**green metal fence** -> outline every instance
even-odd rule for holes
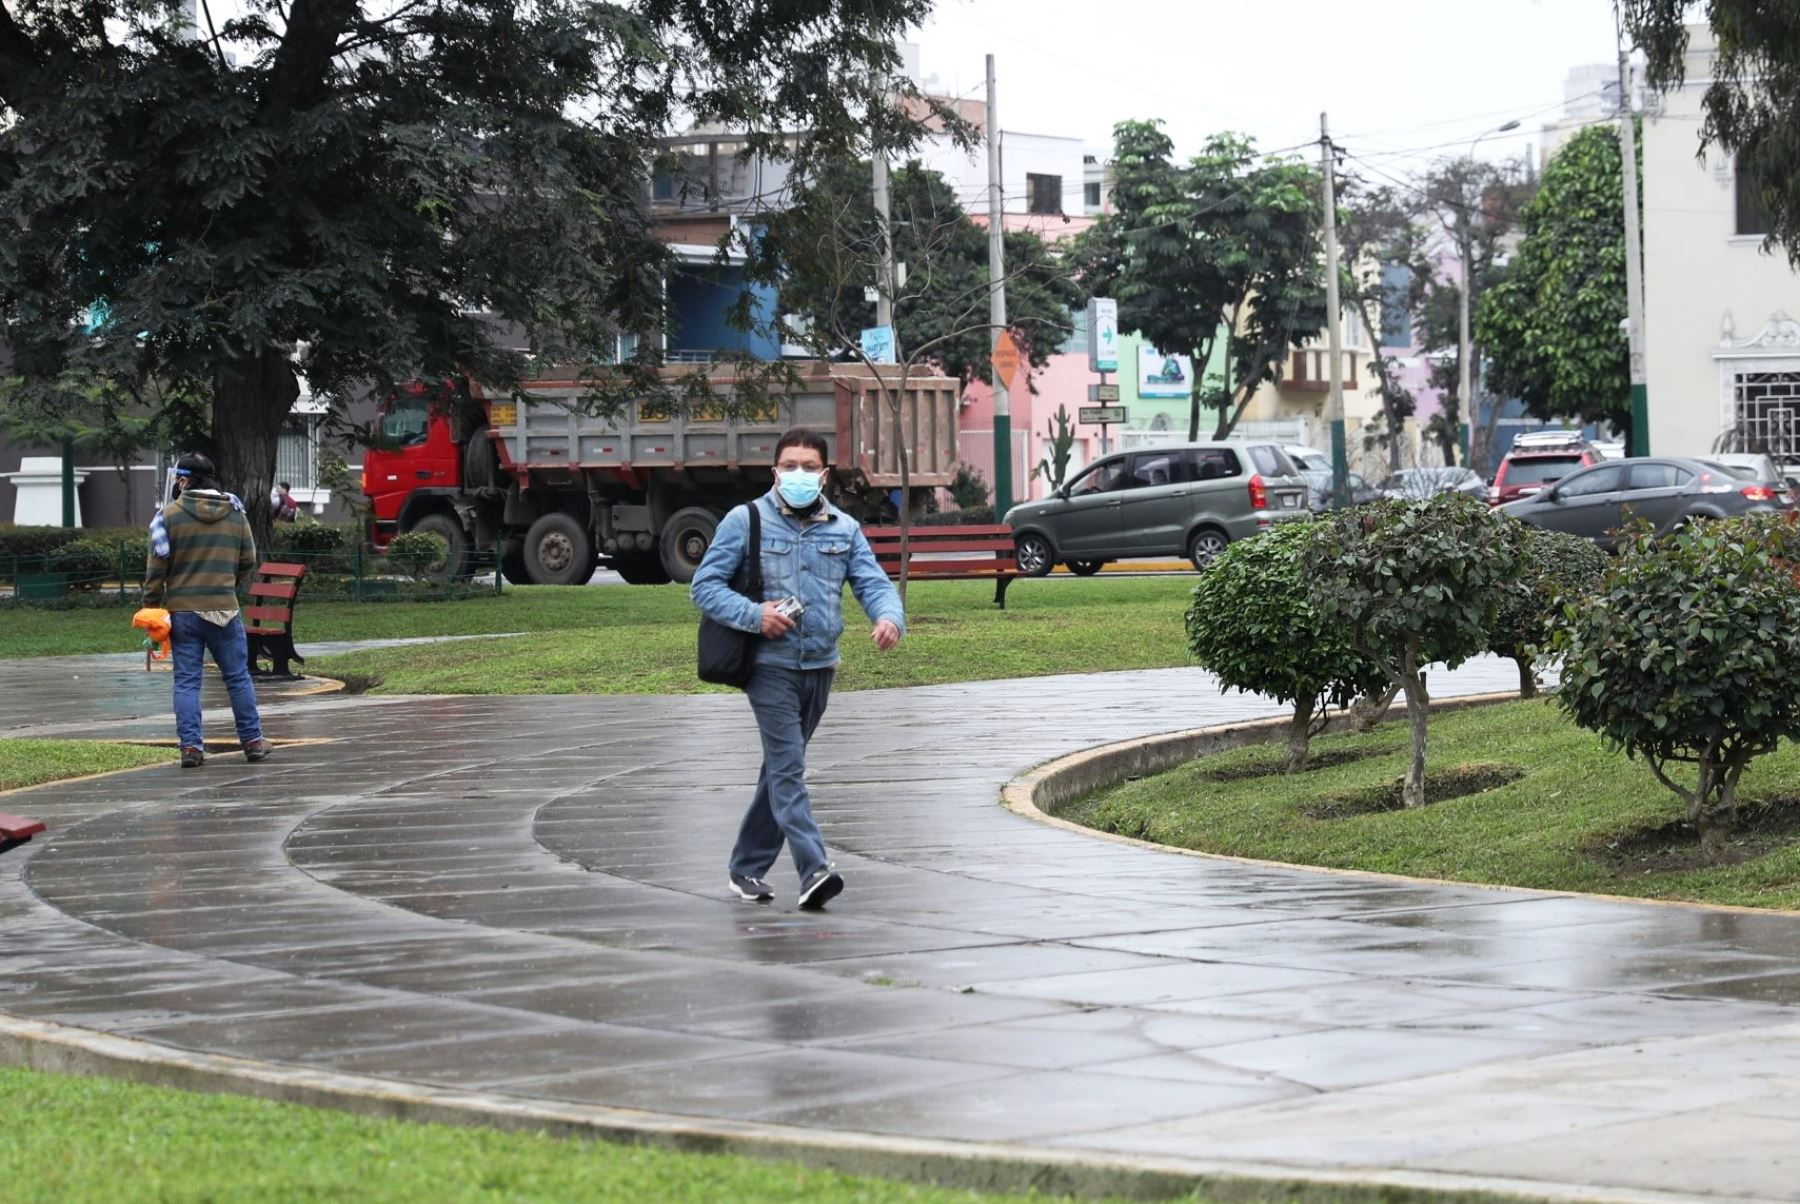
[[[300,590],[301,601],[378,602],[448,601],[493,596],[503,591],[503,580],[492,555],[465,554],[460,565],[449,566],[400,557],[378,556],[359,543],[338,549],[274,551],[263,558],[266,562],[305,564],[308,571]],[[99,607],[135,608],[140,605],[147,555],[145,540],[124,540],[105,545],[85,541],[44,554],[0,556],[0,606],[60,608]]]

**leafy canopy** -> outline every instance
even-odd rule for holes
[[[1537,195],[1523,209],[1524,236],[1506,278],[1482,297],[1475,332],[1489,359],[1492,385],[1498,392],[1520,396],[1530,413],[1543,420],[1576,419],[1582,422],[1608,422],[1617,430],[1630,427],[1629,356],[1620,325],[1627,313],[1624,210],[1621,152],[1617,130],[1606,125],[1584,129],[1551,159]]]
[[[1115,127],[1113,210],[1082,236],[1079,254],[1084,284],[1095,294],[1117,299],[1121,329],[1136,330],[1164,353],[1192,355],[1196,378],[1191,396],[1190,438],[1198,438],[1202,405],[1219,408],[1215,438],[1228,436],[1260,383],[1276,379],[1291,350],[1317,334],[1325,324],[1321,184],[1317,171],[1297,161],[1259,157],[1249,139],[1233,134],[1216,135],[1188,164],[1174,161],[1172,143],[1156,121],[1126,121]],[[1225,337],[1230,388],[1209,396],[1200,381],[1219,338]]]
[[[1607,568],[1607,558],[1591,540],[1563,532],[1546,530],[1517,522],[1512,525],[1521,567],[1520,578],[1502,596],[1500,608],[1488,629],[1488,650],[1523,662],[1549,646],[1553,619],[1561,613],[1561,607],[1593,592]]]
[[[1770,221],[1770,240],[1785,246],[1790,262],[1800,269],[1800,176],[1792,168],[1800,159],[1800,24],[1792,4],[1767,0],[1706,0],[1701,8],[1717,40],[1717,53],[1710,64],[1696,68],[1696,73],[1709,79],[1703,101],[1705,117],[1699,132],[1702,145],[1717,145],[1734,156],[1738,171],[1746,173]],[[1622,0],[1627,24],[1647,56],[1651,83],[1666,88],[1679,85],[1687,75],[1689,42],[1687,23],[1695,16],[1693,0]]]

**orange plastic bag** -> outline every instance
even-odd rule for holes
[[[153,652],[153,658],[159,660],[167,658],[170,653],[170,615],[166,609],[146,607],[137,611],[132,618],[132,627],[145,630],[143,646],[147,649],[159,646],[159,650]]]

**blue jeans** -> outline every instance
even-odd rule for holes
[[[745,691],[757,719],[764,755],[755,796],[742,822],[729,866],[734,873],[762,879],[776,862],[785,838],[802,881],[827,863],[824,841],[811,812],[810,799],[804,780],[806,746],[825,711],[836,668],[802,670],[759,663]]]
[[[239,741],[246,745],[262,736],[254,687],[249,674],[249,658],[246,634],[240,616],[223,627],[209,622],[195,612],[171,612],[171,651],[174,669],[174,707],[180,744],[184,747],[203,748],[201,697],[203,656],[209,651],[220,671],[228,691]]]

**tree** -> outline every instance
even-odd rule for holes
[[[1462,421],[1471,425],[1471,461],[1484,464],[1498,408],[1490,414],[1490,423],[1481,425],[1474,399],[1461,397],[1460,303],[1463,289],[1468,289],[1471,322],[1498,270],[1506,236],[1514,225],[1519,209],[1535,191],[1536,183],[1517,163],[1499,166],[1464,156],[1427,172],[1413,189],[1416,218],[1439,226],[1459,264],[1454,279],[1435,271],[1426,274],[1418,301],[1417,321],[1423,352],[1434,361],[1432,385],[1440,390],[1440,413],[1428,427],[1440,446],[1445,465],[1455,465]],[[1480,389],[1483,348],[1471,336],[1470,375],[1473,392]]]
[[[1514,660],[1519,670],[1520,697],[1529,699],[1538,693],[1533,659],[1550,646],[1553,621],[1566,602],[1575,602],[1595,590],[1607,567],[1607,557],[1587,538],[1514,523],[1522,575],[1503,596],[1501,606],[1488,631],[1488,650]]]
[[[1388,470],[1400,470],[1403,457],[1402,437],[1405,421],[1416,412],[1416,396],[1399,380],[1399,361],[1383,354],[1383,312],[1398,304],[1411,318],[1418,308],[1425,284],[1433,275],[1420,228],[1406,195],[1389,187],[1375,187],[1351,177],[1341,186],[1338,231],[1342,255],[1340,294],[1344,308],[1362,325],[1370,348],[1370,369],[1379,385]],[[1392,267],[1404,268],[1408,282],[1404,294],[1394,296],[1385,286],[1384,269]]]
[[[1328,624],[1310,601],[1302,566],[1319,529],[1313,523],[1286,523],[1255,539],[1232,544],[1209,565],[1196,586],[1185,618],[1189,650],[1199,664],[1219,677],[1224,688],[1262,694],[1292,705],[1286,771],[1304,771],[1314,724],[1333,706],[1344,708],[1360,697],[1384,691],[1386,678],[1372,662],[1353,648],[1341,626]]]
[[[315,396],[337,402],[397,379],[474,374],[492,389],[522,390],[533,363],[610,361],[616,333],[661,330],[666,251],[655,236],[645,187],[662,138],[690,116],[743,129],[750,154],[791,157],[799,171],[854,155],[873,122],[882,145],[904,145],[918,126],[898,107],[868,105],[869,79],[896,66],[895,37],[928,13],[928,0],[697,5],[644,0],[543,0],[531,6],[464,1],[252,0],[241,17],[195,30],[169,0],[0,0],[0,316],[23,392],[43,399],[72,377],[194,394],[209,408],[213,456],[264,531],[277,437],[305,378]],[[628,366],[594,371],[591,404],[604,409],[664,388],[651,338]]]
[[[1538,193],[1521,211],[1524,236],[1504,278],[1482,297],[1476,325],[1478,337],[1490,360],[1490,383],[1501,394],[1519,396],[1534,417],[1608,423],[1616,430],[1630,430],[1629,354],[1620,328],[1627,315],[1622,167],[1618,133],[1610,126],[1585,128],[1550,160]]]
[[[1793,689],[1792,666],[1800,660],[1800,593],[1784,545],[1792,542],[1792,532],[1772,532],[1748,516],[1693,525],[1659,541],[1647,533],[1627,542],[1596,593],[1578,605],[1564,605],[1553,645],[1563,662],[1558,702],[1577,724],[1600,734],[1609,745],[1644,761],[1656,779],[1681,799],[1709,860],[1717,862],[1735,812],[1738,783],[1751,760],[1800,735],[1800,693]],[[1693,766],[1692,787],[1675,774],[1678,765]]]
[[[787,209],[769,214],[746,248],[750,277],[779,287],[778,312],[799,319],[782,337],[801,341],[819,358],[855,360],[871,371],[898,429],[910,379],[931,368],[966,381],[989,366],[994,336],[988,315],[990,285],[985,234],[970,220],[944,177],[913,164],[890,175],[893,222],[885,227],[873,204],[870,165],[853,163],[823,170],[801,183]],[[1041,366],[1072,330],[1071,310],[1079,298],[1076,287],[1035,234],[1008,236],[1009,336],[1019,343],[1027,360]],[[865,351],[860,332],[874,324],[875,304],[868,294],[886,291],[897,328],[893,363],[878,363]],[[911,466],[904,439],[897,439],[901,482],[899,590],[905,598],[909,565]],[[893,261],[907,264],[905,285],[882,270],[890,239]],[[748,319],[747,299],[739,318]]]
[[[1190,391],[1189,439],[1198,439],[1203,409],[1218,408],[1214,438],[1227,438],[1262,383],[1278,379],[1291,350],[1317,334],[1325,325],[1321,191],[1318,173],[1298,161],[1258,157],[1250,140],[1234,134],[1216,135],[1187,165],[1173,161],[1173,144],[1155,121],[1127,121],[1115,127],[1113,210],[1082,236],[1077,254],[1082,282],[1093,294],[1117,299],[1121,328],[1139,332],[1163,353],[1191,355],[1194,381]],[[1203,380],[1219,337],[1225,338],[1226,390],[1210,394]]]
[[[1791,264],[1800,269],[1800,177],[1792,168],[1800,156],[1800,27],[1790,5],[1762,0],[1705,0],[1704,12],[1718,43],[1703,101],[1705,117],[1699,131],[1701,149],[1715,144],[1734,157],[1737,172],[1746,173],[1757,198],[1769,218],[1769,241],[1784,245]],[[1649,82],[1664,89],[1680,85],[1685,76],[1689,23],[1695,6],[1688,0],[1621,0],[1627,27],[1647,54]]]
[[[1425,501],[1389,500],[1343,511],[1329,518],[1306,552],[1302,569],[1311,601],[1324,622],[1346,631],[1350,644],[1375,664],[1405,698],[1411,734],[1412,760],[1402,791],[1407,808],[1424,805],[1429,699],[1424,670],[1438,661],[1453,667],[1484,649],[1504,592],[1521,572],[1509,519],[1467,494],[1445,494]]]

